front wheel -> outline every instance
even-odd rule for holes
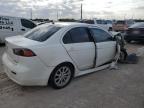
[[[49,83],[50,85],[51,86],[56,89],[60,89],[65,87],[66,86],[71,82],[73,75],[73,71],[72,67],[71,67],[68,65],[61,65],[57,67],[56,67],[50,77]]]

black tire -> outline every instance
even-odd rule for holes
[[[49,80],[49,84],[52,88],[56,89],[60,89],[66,87],[71,81],[73,77],[74,73],[74,68],[70,65],[66,64],[62,64],[58,66],[57,66],[52,73]],[[66,79],[65,80],[67,82],[64,82],[64,77],[66,78],[67,77],[68,78]],[[67,69],[67,73],[66,72],[64,69]],[[66,73],[68,75],[66,76]],[[62,73],[63,70],[63,75]],[[61,85],[60,83],[61,81]]]
[[[120,63],[124,63],[126,59],[128,54],[127,53],[125,49],[123,50],[121,50],[120,55],[120,57],[118,61]]]

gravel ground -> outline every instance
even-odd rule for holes
[[[108,69],[97,72],[80,77],[76,78],[72,81],[70,85],[63,89],[59,90],[55,90],[49,87],[22,87],[16,84],[7,77],[3,71],[1,59],[0,62],[0,108],[55,108],[144,108],[144,73],[143,69],[144,63],[144,57],[140,57],[139,59],[139,63],[137,64],[120,64],[118,65],[119,69],[117,70],[110,70]],[[133,44],[129,44],[126,46],[128,49],[129,53],[136,52],[137,48],[143,47],[144,44],[134,43]],[[4,46],[0,46],[0,57],[4,51]]]

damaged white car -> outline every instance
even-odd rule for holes
[[[66,86],[71,82],[72,78],[78,76],[89,73],[97,71],[109,67],[114,58],[116,54],[116,41],[113,37],[111,33],[108,32],[97,26],[93,25],[77,23],[57,23],[53,24],[45,24],[37,27],[33,29],[27,33],[22,36],[18,36],[6,38],[6,50],[2,58],[5,69],[5,71],[9,77],[11,79],[15,82],[21,85],[31,86],[36,85],[50,85],[54,88],[58,89],[62,88]]]

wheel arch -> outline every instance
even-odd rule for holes
[[[72,77],[76,76],[75,75],[75,71],[76,69],[74,65],[74,64],[68,61],[64,61],[66,62],[59,63],[52,71],[50,75],[48,81],[48,83],[49,85],[52,74],[55,70],[56,69],[61,66],[63,65],[67,65],[70,66],[71,69],[73,69],[73,73]]]

